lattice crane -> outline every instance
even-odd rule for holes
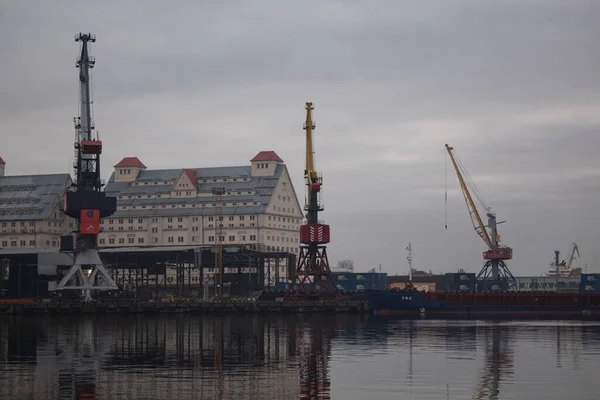
[[[107,197],[102,190],[103,184],[100,177],[100,156],[102,152],[102,143],[94,129],[92,117],[91,70],[95,64],[95,59],[90,54],[88,44],[95,42],[95,35],[79,33],[74,40],[81,43],[81,53],[76,65],[79,70],[80,116],[74,119],[76,134],[74,147],[75,151],[75,161],[74,165],[75,175],[73,186],[65,195],[64,202],[64,212],[77,221],[75,233],[74,264],[57,285],[56,290],[81,290],[87,302],[92,299],[92,290],[116,290],[118,287],[103,265],[98,253],[97,244],[101,218],[112,215],[116,210],[116,197]]]
[[[495,213],[491,212],[491,208],[486,203],[455,153],[453,147],[445,144],[447,152],[455,169],[473,226],[478,235],[482,238],[488,248],[483,254],[483,257],[486,261],[483,267],[477,276],[477,280],[494,280],[503,279],[515,281],[514,277],[504,261],[512,259],[512,248],[500,245],[500,236],[497,230],[497,225],[506,221],[497,222]],[[484,225],[483,221],[471,195],[468,186],[471,186],[474,194],[485,209],[488,220],[488,226]]]
[[[320,222],[318,218],[320,212],[324,209],[320,199],[321,188],[323,182],[322,175],[318,173],[315,167],[314,154],[313,131],[316,125],[312,118],[313,102],[307,102],[305,106],[306,112],[306,120],[304,126],[306,133],[306,161],[305,178],[307,189],[307,196],[305,208],[306,214],[306,223],[300,227],[300,240],[301,244],[294,284],[288,290],[288,294],[293,294],[297,296],[302,294],[313,295],[327,292],[341,295],[332,277],[325,244],[330,242],[330,226]]]

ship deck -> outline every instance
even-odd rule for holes
[[[486,306],[582,306],[600,306],[600,293],[560,292],[453,292],[429,292],[424,295],[428,300],[445,302],[446,306],[463,306],[467,305]]]

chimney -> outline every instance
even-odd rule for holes
[[[5,175],[5,168],[6,164],[4,160],[0,157],[0,177],[4,177]]]

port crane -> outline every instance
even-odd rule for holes
[[[476,280],[498,280],[515,281],[514,277],[504,261],[512,259],[512,248],[500,245],[501,238],[497,230],[497,225],[506,221],[497,222],[495,213],[491,212],[491,208],[486,203],[467,173],[460,160],[456,155],[453,147],[445,143],[445,147],[456,172],[473,226],[478,235],[483,239],[488,248],[483,254],[485,264],[477,276]],[[485,225],[477,208],[467,184],[467,179],[476,197],[485,209],[489,224]]]
[[[324,208],[320,198],[323,181],[322,175],[315,168],[313,133],[316,125],[312,118],[313,102],[306,102],[305,106],[306,112],[306,119],[303,127],[306,132],[306,166],[304,174],[307,190],[305,209],[306,213],[306,223],[300,227],[300,249],[294,282],[288,289],[287,293],[295,296],[306,295],[312,296],[327,293],[334,293],[339,296],[340,292],[332,277],[327,254],[326,245],[330,240],[330,227],[319,220],[319,214]]]
[[[117,290],[118,287],[102,263],[98,251],[98,237],[101,219],[112,215],[117,209],[117,197],[108,197],[102,189],[103,183],[100,177],[100,156],[102,152],[102,142],[99,138],[92,119],[91,70],[95,64],[95,59],[90,54],[89,45],[95,41],[95,35],[79,33],[74,39],[81,44],[80,56],[75,66],[79,69],[79,103],[80,109],[79,116],[74,119],[76,133],[74,147],[75,152],[74,171],[75,178],[72,186],[64,198],[64,213],[76,220],[75,239],[73,244],[73,236],[61,237],[61,251],[73,251],[74,263],[59,282],[55,290],[75,290],[82,291],[86,301],[92,300],[92,291],[107,290]],[[70,245],[63,245],[68,239],[72,240]]]

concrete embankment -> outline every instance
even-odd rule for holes
[[[58,314],[68,314],[72,315],[85,314],[98,314],[127,313],[136,314],[187,313],[287,313],[370,313],[368,303],[361,301],[328,301],[324,302],[312,301],[291,301],[287,302],[261,301],[189,301],[153,302],[130,300],[100,300],[91,302],[71,301],[33,302],[0,302],[0,315],[13,314],[29,315]]]

